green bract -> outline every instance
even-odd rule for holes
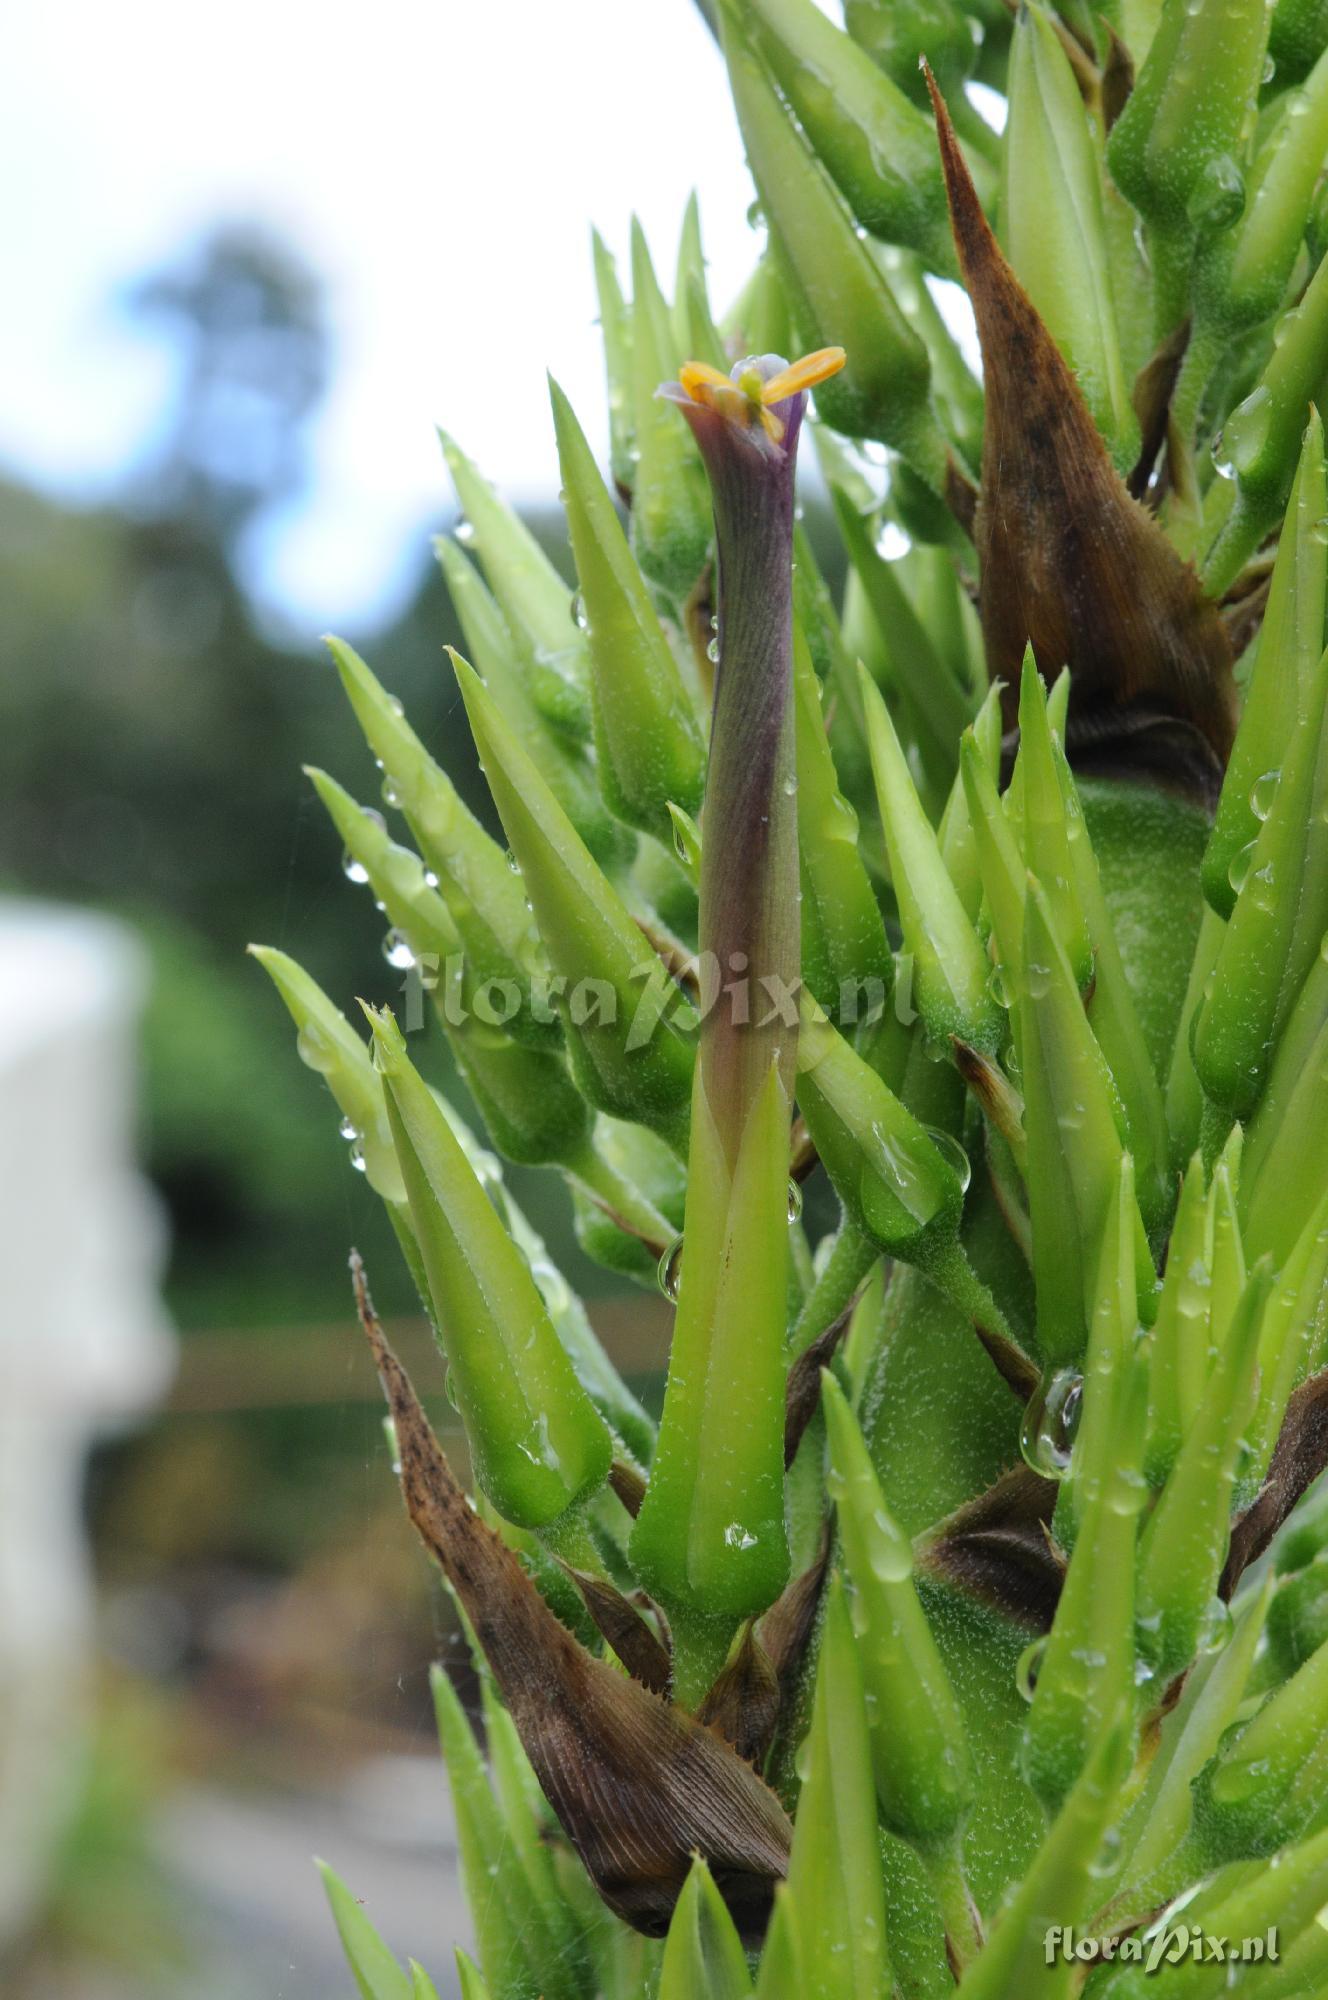
[[[1318,401],[1328,386],[1327,15],[1320,0],[1040,0],[1010,16],[988,0],[847,0],[843,28],[812,0],[715,0],[707,6],[758,197],[752,277],[712,310],[694,202],[670,273],[633,229],[629,268],[594,241],[611,428],[605,467],[557,385],[551,399],[571,558],[565,577],[466,456],[444,441],[468,529],[439,551],[471,660],[453,663],[497,817],[482,825],[364,662],[334,641],[335,666],[382,775],[391,824],[314,771],[348,873],[377,903],[405,994],[362,1035],[284,953],[258,949],[398,1238],[445,1357],[479,1496],[468,1503],[355,1275],[360,1314],[389,1401],[403,1500],[474,1638],[487,1755],[445,1676],[435,1684],[477,1956],[457,1960],[466,2000],[1001,2000],[1328,1993],[1328,1505],[1301,1499],[1328,1461],[1328,494]],[[656,1423],[622,1381],[584,1309],[506,1190],[496,1155],[559,1175],[581,1245],[623,1279],[661,1288],[676,1308]],[[353,1976],[367,2000],[431,2000],[429,1976],[397,1964],[352,1894],[325,1878]],[[493,1153],[425,1082],[439,1033]],[[964,273],[983,346],[980,381],[950,327],[943,279]],[[1278,1945],[1232,1963],[1203,1957],[1205,1935]],[[806,425],[831,495],[794,483]],[[1007,99],[1002,136],[966,92],[970,77]],[[1178,1925],[1200,1951],[1147,1972]]]

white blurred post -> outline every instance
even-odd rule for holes
[[[136,1026],[147,982],[142,957],[129,932],[106,919],[45,905],[0,900],[0,1939],[14,1935],[38,1908],[52,1850],[77,1801],[91,1715],[95,1601],[80,1513],[85,1465],[92,1439],[147,1407],[163,1390],[172,1368],[172,1342],[157,1295],[165,1241],[156,1199],[134,1167]]]

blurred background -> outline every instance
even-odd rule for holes
[[[296,954],[342,1005],[398,987],[370,904],[342,877],[336,845],[298,767],[316,761],[368,797],[376,781],[317,637],[335,628],[361,648],[477,809],[482,799],[441,648],[458,634],[428,543],[454,511],[432,426],[442,420],[562,556],[543,368],[555,370],[601,450],[607,434],[587,237],[592,219],[622,254],[631,198],[667,268],[688,192],[697,189],[715,297],[736,293],[753,256],[745,173],[716,53],[690,2],[389,0],[369,11],[238,0],[213,15],[142,0],[110,10],[78,1],[16,12],[0,81],[0,153],[8,307],[0,317],[0,1317],[0,1991],[14,2000],[351,2000],[311,1860],[319,1852],[350,1882],[399,1954],[417,1955],[451,1994],[449,1941],[463,1936],[445,1781],[433,1745],[425,1678],[432,1657],[458,1657],[446,1607],[400,1516],[373,1377],[347,1309],[346,1250],[357,1242],[416,1379],[441,1385],[373,1196],[350,1168],[330,1098],[296,1059],[285,1013],[242,948],[256,938]],[[561,1188],[528,1174],[518,1190],[633,1382],[647,1387],[663,1351],[663,1301],[616,1299],[575,1249]]]

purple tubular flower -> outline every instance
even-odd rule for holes
[[[794,1085],[800,952],[792,662],[792,552],[796,451],[809,386],[843,365],[843,350],[827,349],[791,366],[772,354],[741,361],[729,378],[703,364],[688,364],[659,394],[678,403],[697,441],[710,480],[718,551],[718,658],[703,826],[699,939],[705,1011],[700,1057],[704,1086],[718,1131],[732,1161],[755,1095],[774,1062],[790,1104]]]

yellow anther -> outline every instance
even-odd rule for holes
[[[782,442],[786,425],[769,406],[822,382],[843,367],[847,355],[841,347],[826,347],[795,362],[765,381],[754,366],[745,368],[736,381],[709,363],[694,361],[684,363],[679,372],[679,383],[692,401],[715,409],[732,421],[759,422],[768,437],[777,444]]]
[[[761,393],[762,402],[769,403],[780,401],[798,392],[812,388],[836,373],[845,365],[846,353],[842,347],[830,346],[806,355],[763,383]]]

